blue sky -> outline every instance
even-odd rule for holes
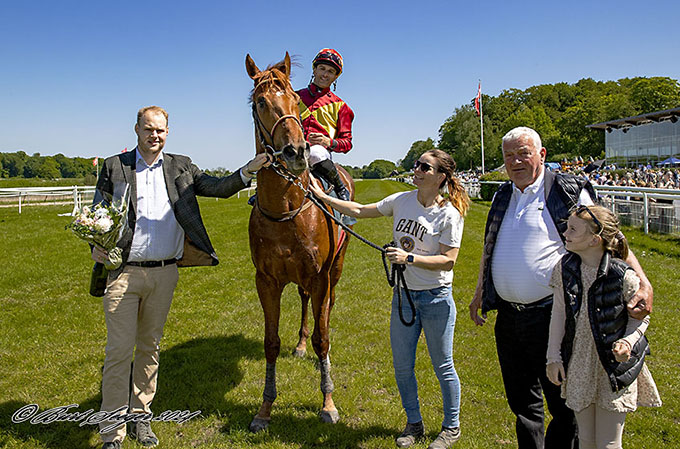
[[[136,144],[133,126],[137,109],[152,103],[166,108],[170,115],[170,133],[165,151],[189,155],[201,168],[237,168],[254,154],[253,126],[246,97],[253,84],[245,72],[244,59],[248,52],[260,67],[282,59],[286,51],[298,56],[301,67],[294,68],[292,82],[296,89],[306,86],[311,74],[310,60],[321,47],[334,47],[342,53],[346,64],[336,92],[355,110],[353,151],[334,157],[338,163],[363,166],[378,158],[396,161],[404,156],[414,141],[438,136],[438,128],[454,109],[474,98],[480,78],[484,93],[497,96],[502,90],[563,81],[573,83],[584,77],[606,80],[637,76],[667,76],[680,79],[680,52],[674,37],[680,15],[680,2],[584,1],[559,2],[359,1],[342,2],[198,1],[187,2],[69,1],[2,2],[0,8],[0,150],[87,157],[113,155]]]

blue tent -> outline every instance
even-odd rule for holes
[[[670,157],[670,158],[656,164],[657,166],[666,165],[675,165],[680,164],[680,159],[674,157]]]

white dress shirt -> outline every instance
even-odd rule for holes
[[[543,171],[537,180],[522,192],[513,184],[513,192],[496,240],[491,262],[493,282],[499,296],[506,301],[525,304],[533,303],[553,293],[549,283],[554,266],[566,252],[558,231],[550,215],[546,204]],[[591,205],[593,203],[587,191],[583,189],[580,195],[579,204]]]
[[[176,219],[168,195],[163,170],[163,155],[162,151],[150,167],[141,155],[138,149],[136,149],[136,172],[137,206],[136,222],[129,256],[127,260],[136,262],[147,261],[160,261],[174,258],[179,260],[183,253],[184,231]]]

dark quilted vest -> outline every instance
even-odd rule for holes
[[[624,336],[628,318],[628,314],[623,293],[623,280],[626,270],[632,270],[624,261],[610,257],[611,253],[607,251],[601,260],[596,279],[588,291],[588,318],[600,361],[609,378],[612,391],[617,391],[631,384],[637,377],[643,365],[645,355],[649,353],[648,340],[643,335],[632,349],[630,359],[626,362],[617,362],[612,352],[612,344]],[[566,370],[572,353],[577,318],[583,298],[583,287],[581,277],[581,258],[573,253],[569,253],[561,259],[566,317],[565,335],[562,342],[561,351]]]
[[[566,221],[572,208],[577,205],[581,189],[586,188],[594,202],[597,202],[597,195],[589,182],[582,178],[566,174],[555,174],[547,169],[544,174],[545,191],[548,196],[546,202],[549,213],[563,241],[563,234],[567,226]],[[512,195],[512,182],[507,182],[500,187],[495,196],[487,217],[483,255],[485,259],[482,310],[483,314],[498,308],[499,298],[493,283],[491,265],[491,259],[495,245],[496,239]]]

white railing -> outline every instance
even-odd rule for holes
[[[91,201],[94,195],[95,186],[68,186],[64,187],[28,187],[6,188],[0,188],[0,206],[12,207],[17,206],[20,214],[23,207],[30,205],[63,204],[68,204],[72,202],[74,206],[71,213],[66,215],[72,215],[83,205],[83,201]]]
[[[594,185],[594,188],[600,197],[602,203],[616,213],[623,224],[642,227],[645,233],[649,233],[651,228],[652,232],[680,234],[680,190],[618,186]],[[484,181],[480,182],[462,182],[471,197],[479,197],[481,184],[494,184],[498,185],[504,183],[499,181]]]
[[[648,188],[596,185],[594,187],[604,205],[608,206],[616,214],[622,223],[643,227],[645,233],[649,233],[651,224],[654,232],[668,233],[680,233],[680,190]]]
[[[245,194],[245,197],[248,198],[254,194],[256,190],[257,184],[257,183],[254,179],[249,186],[237,192],[237,198],[240,198],[241,194]]]
[[[73,202],[73,208],[71,212],[62,215],[72,215],[84,205],[91,203],[94,196],[95,186],[66,186],[64,187],[32,187],[0,188],[0,207],[18,207],[18,212],[21,214],[23,207],[37,205],[69,204]],[[255,180],[250,186],[240,190],[237,194],[238,199],[243,193],[247,199],[255,192],[256,186]]]
[[[648,188],[594,185],[595,189],[605,205],[618,215],[622,223],[637,226],[643,227],[645,233],[653,232],[670,233],[680,233],[680,190]],[[65,187],[34,187],[0,188],[0,207],[11,207],[18,206],[18,212],[22,213],[22,208],[28,205],[67,204],[73,203],[73,208],[71,212],[63,215],[72,215],[84,205],[90,203],[94,195],[95,186],[67,186]],[[479,197],[480,188],[481,184],[503,184],[498,181],[484,181],[480,182],[462,182],[471,197]],[[254,181],[249,187],[243,189],[236,194],[239,199],[242,193],[247,199],[255,192],[256,184]],[[403,178],[399,181],[409,181]]]

